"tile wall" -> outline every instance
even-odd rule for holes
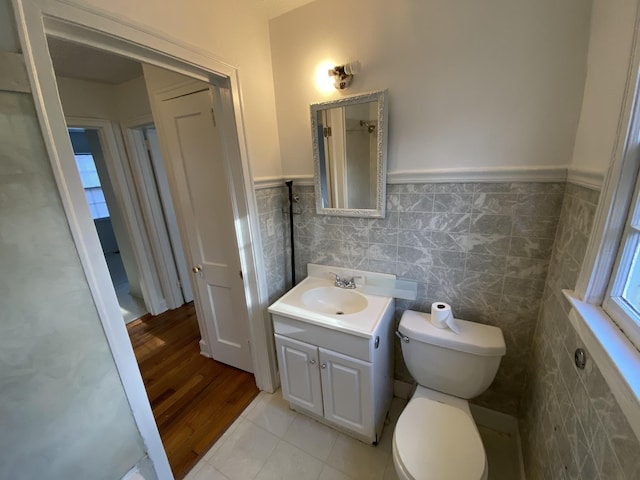
[[[305,186],[293,187],[301,200],[294,211],[297,278],[306,276],[306,263],[334,265],[395,274],[400,278],[412,279],[418,282],[418,297],[416,301],[398,301],[398,316],[407,308],[428,312],[433,301],[444,301],[451,304],[457,317],[499,326],[504,330],[508,350],[494,384],[477,402],[497,410],[516,415],[524,382],[526,363],[538,314],[564,194],[565,183],[472,183],[440,184],[422,184],[388,185],[386,219],[374,220],[316,215],[313,188]],[[258,190],[258,199],[265,242],[265,259],[274,294],[285,284],[282,267],[287,261],[288,254],[280,253],[284,240],[275,235],[265,238],[266,220],[273,217],[288,238],[287,219],[282,216],[281,206],[286,204],[283,189]],[[396,345],[396,380],[412,381],[402,361],[400,346]],[[283,202],[278,209],[278,197]],[[275,270],[269,273],[270,264]]]
[[[288,204],[288,196],[284,187],[273,187],[256,189],[256,198],[258,207],[264,262],[267,276],[269,300],[270,305],[291,286],[290,277],[289,227],[288,214],[284,214]],[[269,230],[269,223],[273,224],[273,231]]]
[[[640,479],[640,445],[597,366],[589,358],[585,370],[579,370],[574,366],[573,353],[579,347],[586,349],[578,337],[568,318],[570,307],[560,291],[564,288],[574,289],[590,235],[598,198],[598,192],[568,183],[537,329],[534,336],[521,413],[521,434],[527,479],[582,479],[587,480],[610,479]]]

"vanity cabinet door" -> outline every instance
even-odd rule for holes
[[[318,347],[275,334],[275,338],[280,372],[281,384],[283,398],[292,403],[297,404],[318,415],[323,416],[322,392],[319,368]]]
[[[325,418],[334,423],[366,436],[374,435],[373,386],[373,369],[372,364],[331,351],[319,347],[322,383],[322,392]]]

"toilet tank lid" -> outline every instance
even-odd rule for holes
[[[455,350],[482,356],[503,356],[506,351],[505,341],[501,330],[497,327],[456,319],[461,333],[457,334],[448,328],[442,329],[435,327],[430,320],[430,314],[408,310],[403,313],[399,328],[400,333],[414,340]]]

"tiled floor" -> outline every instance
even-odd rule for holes
[[[261,392],[237,420],[187,476],[186,480],[354,480],[397,479],[391,455],[391,443],[394,426],[407,401],[394,397],[389,415],[390,421],[385,427],[380,444],[376,448],[367,445],[291,410],[278,391],[275,395]],[[490,480],[513,480],[514,463],[507,459],[505,466],[496,466],[511,454],[503,435],[488,429],[481,429],[481,433],[492,466]]]

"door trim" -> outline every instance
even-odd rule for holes
[[[153,117],[149,115],[149,121],[140,124],[136,121],[129,121],[121,122],[121,127],[129,159],[131,176],[136,186],[141,210],[145,219],[149,226],[147,234],[154,259],[158,272],[158,277],[164,293],[168,310],[180,307],[184,303],[182,292],[178,284],[182,282],[179,275],[175,254],[184,256],[184,252],[174,252],[171,241],[170,228],[164,216],[161,195],[155,179],[151,165],[152,160],[148,153],[141,128],[154,123]]]
[[[123,141],[116,126],[112,121],[103,119],[79,117],[66,117],[67,126],[71,128],[75,127],[91,129],[98,132],[112,187],[116,196],[117,203],[121,211],[132,246],[145,303],[154,316],[167,310],[167,304],[160,285],[157,280],[156,263],[145,245],[149,245],[149,239],[144,228],[142,212],[135,192],[135,188],[130,182],[131,172],[127,164]]]
[[[237,230],[247,303],[254,370],[257,385],[261,390],[273,391],[277,384],[275,353],[272,340],[268,335],[271,329],[270,319],[267,311],[268,293],[262,253],[258,214],[245,135],[241,91],[237,68],[202,50],[138,24],[131,23],[99,9],[80,3],[71,4],[61,0],[12,0],[22,50],[44,141],[70,229],[120,377],[136,423],[146,446],[148,455],[160,480],[173,478],[126,329],[122,319],[113,287],[105,288],[111,282],[97,234],[90,226],[92,221],[75,163],[46,40],[47,34],[115,53],[211,83],[221,79],[229,94],[223,99],[223,134],[231,147],[228,151],[234,181],[231,187]]]

